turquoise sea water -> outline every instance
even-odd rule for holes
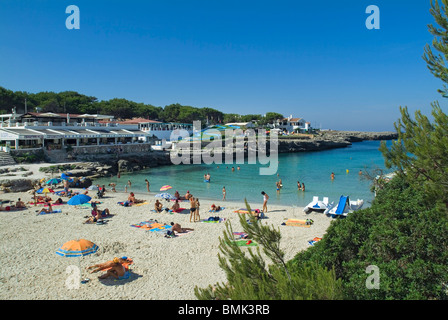
[[[188,189],[195,197],[206,199],[214,199],[216,203],[222,206],[222,187],[226,188],[226,200],[242,202],[246,197],[250,204],[261,204],[263,198],[260,191],[264,191],[270,196],[269,203],[278,205],[305,206],[317,195],[321,200],[325,195],[331,201],[338,201],[341,195],[348,195],[352,200],[364,199],[364,207],[368,207],[374,196],[370,189],[371,182],[358,176],[359,171],[377,168],[385,169],[382,154],[378,150],[380,141],[364,141],[353,143],[350,147],[316,152],[305,152],[285,154],[279,154],[277,175],[259,175],[259,167],[269,165],[251,164],[227,164],[173,165],[154,168],[129,174],[122,174],[120,178],[102,178],[93,182],[106,185],[112,182],[117,183],[117,191],[124,191],[128,180],[132,181],[132,188],[127,190],[139,193],[147,193],[145,179],[150,181],[150,191],[160,193],[159,189],[164,185],[170,185],[174,188],[167,191],[173,194],[177,190],[183,196]],[[283,188],[277,194],[275,182],[282,178]],[[306,191],[298,191],[297,186],[297,181],[305,183]],[[203,181],[204,173],[208,173],[212,176],[210,184]],[[333,171],[336,178],[332,181],[330,177]],[[235,172],[230,169],[234,166]],[[236,170],[239,165],[241,170]]]

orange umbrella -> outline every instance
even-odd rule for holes
[[[84,256],[95,252],[98,250],[98,246],[92,242],[88,240],[84,239],[81,239],[77,240],[72,240],[65,243],[56,251],[56,254],[67,257],[75,257]]]
[[[172,186],[166,185],[164,186],[159,190],[162,191],[168,190],[172,188]]]

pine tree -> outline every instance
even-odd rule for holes
[[[440,200],[444,202],[448,205],[448,117],[442,110],[438,103],[433,103],[432,108],[433,123],[424,115],[418,110],[415,114],[415,120],[410,117],[407,108],[400,108],[402,116],[395,125],[396,130],[398,134],[398,139],[394,141],[390,149],[386,148],[386,143],[383,142],[380,149],[384,155],[386,166],[396,168],[398,173],[405,176],[410,184],[415,186],[424,188],[430,201]]]
[[[444,83],[448,83],[448,69],[447,65],[448,61],[448,22],[447,18],[448,14],[448,0],[441,0],[442,6],[440,5],[438,0],[435,0],[434,4],[431,0],[431,7],[430,11],[434,18],[438,26],[430,25],[428,27],[431,34],[435,36],[432,43],[434,49],[438,51],[439,55],[434,53],[429,45],[426,45],[423,59],[427,62],[427,66],[434,76],[441,79]],[[444,90],[438,90],[444,97],[448,97],[448,89],[444,84]]]
[[[336,279],[334,270],[328,270],[315,263],[288,266],[284,258],[284,253],[280,248],[281,232],[275,228],[264,225],[252,216],[247,221],[243,215],[239,215],[239,221],[244,231],[250,239],[258,244],[255,250],[250,247],[243,249],[234,242],[233,230],[230,222],[226,222],[226,230],[220,241],[220,248],[221,254],[218,255],[220,267],[226,272],[227,282],[208,287],[203,289],[196,287],[195,294],[199,299],[236,300],[268,300],[331,299],[341,299],[341,282]],[[268,266],[264,258],[269,258],[272,263]],[[250,213],[252,211],[246,200],[246,207]]]

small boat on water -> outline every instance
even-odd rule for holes
[[[329,198],[327,197],[323,197],[323,200],[319,200],[319,198],[318,196],[314,196],[313,199],[303,210],[305,213],[309,213],[313,211],[322,212],[323,212],[328,209],[328,207],[333,205],[333,203],[329,203]]]
[[[337,205],[333,205],[329,206],[328,207],[324,212],[325,214],[330,216],[334,218],[339,216],[344,217],[348,215],[348,214],[358,210],[361,209],[364,203],[364,200],[360,199],[354,200],[354,201],[349,199],[349,196],[344,196],[342,195]]]

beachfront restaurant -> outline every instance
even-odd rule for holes
[[[30,129],[22,127],[14,128],[0,127],[0,144],[15,149],[44,148],[48,150],[56,150],[61,149],[67,146],[77,147],[81,146],[102,145],[114,145],[136,143],[140,140],[147,141],[151,139],[150,135],[139,130],[131,130],[114,128],[114,130],[105,130],[97,129],[93,130],[87,129],[60,129],[56,130],[52,129]]]

